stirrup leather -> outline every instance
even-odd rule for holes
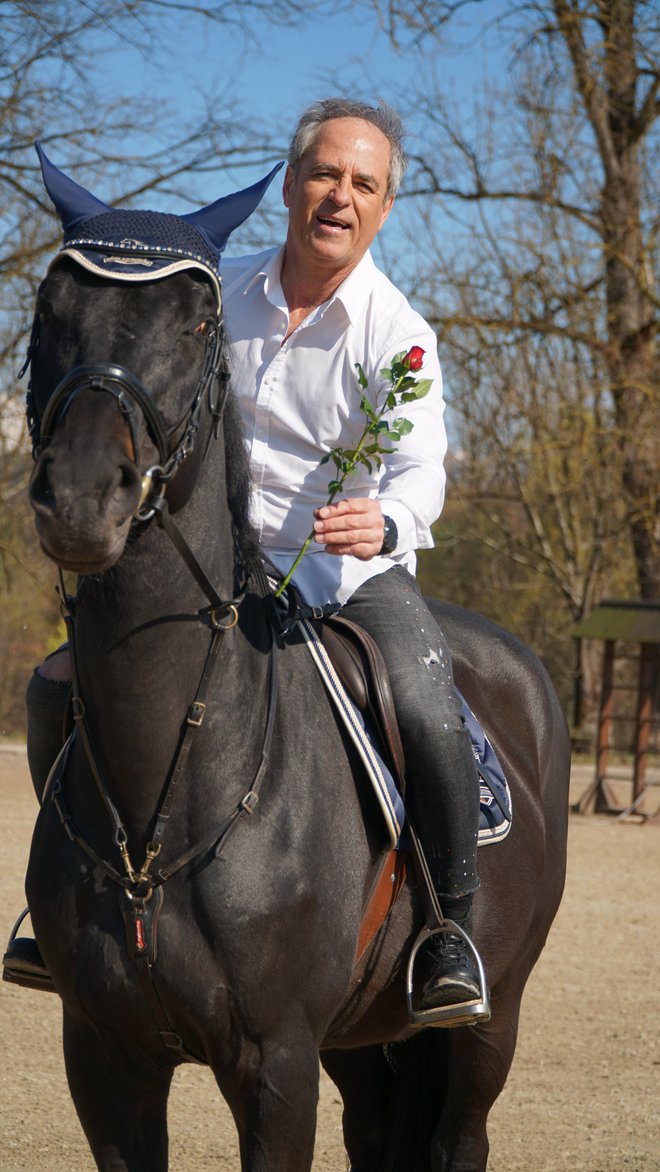
[[[444,918],[434,929],[424,925],[412,948],[407,966],[406,989],[407,1004],[410,1024],[415,1030],[434,1026],[450,1028],[487,1022],[491,1017],[489,993],[483,963],[475,946],[466,933],[454,921]],[[415,961],[420,948],[434,937],[449,933],[460,936],[467,946],[475,960],[479,978],[480,997],[474,1000],[423,1010],[414,1007],[414,975]]]

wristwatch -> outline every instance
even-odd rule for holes
[[[380,555],[388,555],[394,552],[398,541],[398,530],[395,521],[390,517],[384,514],[384,533],[383,542],[380,551]]]

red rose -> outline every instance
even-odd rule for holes
[[[402,365],[411,371],[416,372],[422,368],[425,351],[419,346],[413,346],[402,360]]]

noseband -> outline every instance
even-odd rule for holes
[[[27,407],[34,460],[49,446],[59,424],[79,394],[87,390],[110,394],[129,426],[135,464],[139,466],[138,424],[140,413],[159,452],[159,462],[144,472],[141,499],[135,515],[138,520],[146,520],[154,514],[149,499],[152,495],[161,496],[183,461],[192,451],[199,426],[204,401],[208,400],[213,432],[216,436],[227,395],[229,372],[223,354],[224,333],[222,322],[215,319],[206,319],[196,330],[204,329],[205,347],[203,367],[191,402],[177,423],[168,427],[151,394],[136,375],[122,365],[106,363],[79,365],[70,370],[53,391],[39,421],[32,392],[28,390]],[[37,325],[33,328],[27,360],[19,376],[25,372],[38,344]],[[182,435],[170,451],[171,437],[182,429]]]

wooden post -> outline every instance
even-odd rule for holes
[[[623,819],[635,815],[645,821],[660,821],[660,807],[653,816],[641,809],[648,790],[647,773],[649,754],[652,750],[652,729],[658,727],[657,705],[660,677],[660,599],[632,602],[618,601],[602,602],[586,620],[582,620],[574,629],[573,636],[604,639],[601,677],[601,688],[596,747],[596,764],[593,779],[578,801],[571,806],[574,812],[587,814],[593,812],[615,815]],[[629,803],[621,809],[607,777],[614,721],[630,724],[629,707],[622,703],[622,712],[615,712],[615,695],[635,692],[633,750],[632,791]],[[616,643],[637,645],[640,654],[634,656],[620,652],[622,659],[638,659],[638,677],[635,685],[623,681],[615,682]]]
[[[653,700],[654,670],[657,657],[657,646],[647,643],[642,643],[640,651],[639,683],[636,726],[633,792],[633,801],[636,802],[644,792],[646,787],[646,771],[652,714]]]
[[[612,712],[613,670],[615,644],[613,640],[605,640],[604,650],[598,730],[596,767],[594,780],[574,807],[575,811],[584,814],[592,812],[601,813],[614,809],[616,804],[615,798],[606,780]]]
[[[612,695],[614,654],[615,644],[613,640],[605,640],[604,651],[597,746],[596,773],[596,812],[602,812],[604,807],[603,798],[603,787],[606,782],[607,767],[609,756],[612,709],[613,700]],[[612,803],[607,802],[605,808]]]

